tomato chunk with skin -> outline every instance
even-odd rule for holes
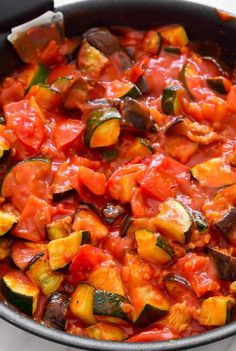
[[[96,195],[102,195],[105,193],[106,189],[106,178],[104,174],[102,173],[96,172],[89,168],[88,167],[80,166],[79,169],[78,174],[77,174],[71,178],[71,183],[73,187],[75,187],[80,193],[80,184],[85,185],[90,191]]]
[[[147,331],[140,332],[140,333],[133,336],[126,341],[131,342],[145,342],[158,341],[162,341],[176,339],[180,338],[180,336],[173,330],[167,327],[165,327],[162,329],[157,326],[146,330]]]
[[[32,100],[22,100],[18,102],[14,102],[4,106],[4,111],[6,118],[6,122],[7,128],[12,129],[17,137],[22,143],[36,151],[38,151],[43,142],[45,134],[43,122],[39,113],[36,109],[32,104]]]
[[[12,234],[18,237],[34,242],[38,243],[45,240],[45,229],[46,225],[50,223],[52,219],[53,207],[44,201],[34,196],[30,196],[27,201],[22,213],[16,226],[13,230]]]
[[[83,124],[80,120],[72,119],[68,119],[63,120],[62,118],[59,122],[57,122],[55,127],[53,130],[53,139],[57,148],[64,149],[62,148],[67,148],[73,145],[82,135],[84,128]]]
[[[14,242],[11,248],[11,253],[13,262],[15,263],[17,267],[18,267],[23,271],[34,257],[38,254],[41,253],[46,253],[47,249],[47,244],[43,244],[39,243],[40,244],[29,242],[17,241],[15,242]]]

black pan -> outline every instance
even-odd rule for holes
[[[216,41],[221,45],[236,53],[235,39],[236,35],[236,20],[224,21],[220,20],[216,10],[206,6],[188,2],[181,0],[84,0],[56,9],[63,12],[65,19],[66,32],[68,36],[76,35],[91,27],[106,25],[127,25],[142,28],[146,28],[158,25],[177,23],[184,24],[191,39],[212,40]],[[47,328],[20,314],[10,307],[0,302],[0,317],[12,324],[26,331],[46,339],[62,344],[78,348],[79,350],[96,351],[161,351],[184,350],[218,341],[236,334],[236,321],[230,324],[196,336],[172,341],[144,343],[130,343],[108,342],[74,336],[52,329]],[[25,0],[19,0],[18,2],[14,1],[17,10],[11,20],[11,25],[19,24],[21,19],[22,13],[24,13],[24,20],[28,19],[32,16],[40,13],[46,9],[52,8],[54,4],[49,0],[43,0],[37,1],[38,6],[37,10],[31,8],[28,12],[20,10],[20,6]],[[10,50],[5,43],[5,54],[10,53]],[[2,2],[8,3],[10,0],[0,0],[0,7]],[[0,45],[0,57],[4,54]],[[10,28],[4,27],[5,32]],[[31,0],[30,3],[36,3]]]

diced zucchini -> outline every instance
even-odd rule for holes
[[[117,158],[118,154],[118,150],[116,149],[107,149],[103,148],[105,149],[101,149],[100,148],[99,153],[104,161],[109,162],[110,162],[115,159]]]
[[[26,270],[26,275],[30,280],[38,285],[44,295],[49,295],[57,291],[64,279],[64,275],[61,273],[57,272],[53,272],[50,267],[49,262],[46,258],[44,254],[38,254],[32,261],[29,265]]]
[[[124,102],[123,111],[123,119],[122,123],[124,126],[132,128],[143,131],[148,130],[151,128],[150,117],[150,111],[142,104],[134,99],[130,97],[127,97]]]
[[[181,98],[183,94],[183,90],[182,87],[171,85],[173,86],[168,86],[163,90],[162,101],[162,110],[165,114],[170,115],[178,115],[181,111]]]
[[[54,240],[67,237],[72,231],[72,218],[69,216],[67,216],[56,220],[52,222],[46,226],[46,230],[47,236],[49,240]]]
[[[236,280],[236,257],[234,257],[228,254],[221,252],[216,249],[209,247],[205,250],[208,254],[213,260],[215,264],[217,273],[219,279],[228,281],[232,281]]]
[[[123,214],[127,211],[126,210],[123,206],[118,203],[114,201],[111,201],[107,203],[102,210],[102,214],[105,222],[111,225]]]
[[[195,100],[194,91],[196,84],[196,76],[198,76],[200,74],[195,64],[191,63],[186,63],[183,67],[181,74],[181,79],[184,85],[184,86],[188,93],[190,98],[193,100]]]
[[[10,147],[6,141],[7,140],[5,140],[2,138],[0,138],[0,160],[1,160],[5,159],[8,154],[9,156],[10,148]]]
[[[106,108],[100,109],[96,111],[91,112],[86,122],[86,128],[85,132],[84,139],[86,146],[93,148],[99,147],[103,147],[113,145],[117,142],[120,132],[120,128],[121,116],[118,110],[112,107],[110,108]]]
[[[210,88],[217,92],[218,93],[223,95],[228,93],[231,87],[231,82],[227,79],[224,77],[210,77],[212,78],[207,78],[206,81]]]
[[[188,43],[188,37],[186,32],[183,26],[179,25],[175,25],[167,27],[166,27],[160,30],[161,35],[166,42],[171,45],[176,46],[186,46]]]
[[[91,78],[95,79],[99,77],[102,71],[109,62],[109,60],[98,50],[93,46],[88,43],[85,39],[80,47],[80,49],[77,58],[77,64],[80,70],[86,74]]]
[[[222,326],[226,324],[231,322],[233,320],[234,314],[235,299],[230,296],[215,296],[207,299],[203,301],[202,305],[199,319],[199,323],[202,325],[211,326]]]
[[[70,87],[73,84],[74,78],[65,76],[67,77],[61,77],[56,79],[50,86],[54,91],[56,91],[61,94],[64,95],[66,92]]]
[[[108,316],[117,318],[127,320],[127,316],[122,309],[122,305],[126,303],[128,303],[128,299],[122,296],[115,293],[99,290],[94,290],[93,295],[93,313],[96,317],[96,315]]]
[[[147,31],[144,37],[144,42],[143,46],[146,53],[156,55],[158,55],[161,49],[162,41],[162,37],[160,33],[152,30],[148,31]]]
[[[38,84],[45,84],[47,80],[48,75],[48,71],[47,67],[42,64],[38,63],[40,64],[33,65],[29,72],[28,82],[26,84],[26,90],[28,90],[32,87],[31,86]]]
[[[124,330],[118,327],[111,324],[100,322],[96,324],[86,328],[86,333],[88,337],[99,340],[116,341],[121,341],[125,340],[127,336]]]
[[[108,229],[107,228],[102,222],[98,216],[89,209],[82,209],[77,211],[75,215],[73,224],[72,229],[76,231],[80,230],[85,231],[89,231],[91,234],[91,243],[96,245],[99,241],[106,237],[108,233]]]
[[[80,284],[76,289],[72,295],[71,297],[70,304],[70,309],[73,314],[78,318],[84,322],[88,324],[94,324],[96,323],[96,319],[93,313],[93,297],[94,289],[91,285],[85,284]]]
[[[18,219],[19,218],[15,215],[14,214],[2,211],[0,211],[0,236],[2,236],[10,231],[15,224],[17,223]]]
[[[174,118],[165,125],[165,134],[169,135],[170,134],[173,132],[175,132],[175,127],[178,126],[178,125],[183,123],[185,119],[181,116],[182,117],[176,117]]]
[[[167,46],[163,48],[165,49],[164,50],[165,52],[177,55],[180,55],[181,53],[181,49],[179,47],[171,46]]]
[[[236,223],[236,207],[232,207],[224,214],[222,218],[214,223],[214,227],[220,231],[221,233],[230,238],[231,231],[233,230]]]
[[[129,160],[130,161],[139,156],[140,157],[146,157],[151,156],[154,152],[154,150],[151,143],[148,139],[138,138],[134,138],[131,143],[128,147],[124,154],[125,159]]]
[[[113,293],[118,294],[122,296],[126,296],[126,295],[122,282],[121,278],[116,266],[98,266],[93,269],[93,270],[89,275],[88,282],[97,289],[102,290]]]
[[[122,91],[124,92],[118,97],[124,99],[124,98],[129,97],[133,99],[137,99],[143,96],[140,90],[137,85],[133,84],[134,83],[129,83],[129,86],[127,81],[125,85],[124,83],[124,89],[126,86],[126,91]]]
[[[191,173],[192,177],[203,185],[214,188],[222,187],[236,183],[236,173],[232,171],[230,165],[225,164],[223,160],[219,158],[214,158],[204,162],[200,164],[198,164],[191,168]]]
[[[155,264],[161,263],[162,264],[167,262],[171,259],[173,255],[173,251],[172,249],[166,240],[159,234],[154,233],[149,230],[145,229],[141,229],[135,232],[135,237],[137,244],[138,254],[143,258]]]
[[[169,308],[169,304],[167,300],[163,295],[159,289],[150,285],[139,287],[133,289],[130,293],[130,298],[133,309],[131,313],[132,315],[132,320],[135,325],[142,327],[149,325],[155,322],[162,317],[168,312]]]
[[[51,110],[58,107],[60,105],[61,99],[60,95],[57,90],[54,89],[47,85],[39,84],[31,87],[27,95],[27,97],[29,97],[33,96],[40,107],[41,108],[47,110]]]
[[[10,252],[10,249],[9,240],[4,238],[0,238],[0,262],[2,261],[9,256]]]
[[[177,135],[173,134],[174,135],[168,135],[168,138],[166,138],[165,149],[170,156],[179,162],[183,164],[185,164],[189,162],[193,155],[197,152],[198,148],[198,144],[190,140],[186,137],[181,135]]]
[[[22,273],[16,272],[10,272],[2,277],[1,284],[1,289],[3,294],[10,303],[19,308],[23,312],[28,315],[32,316],[36,309],[38,302],[39,294],[39,290],[34,284],[27,280],[27,279]]]
[[[62,268],[63,268],[69,264],[77,253],[78,253],[83,237],[83,231],[75,231],[75,232],[64,238],[62,238],[50,241],[48,245],[49,261],[50,266],[52,270],[56,270]],[[88,232],[85,231],[86,236]]]
[[[43,322],[47,324],[49,326],[60,330],[64,330],[66,321],[69,303],[69,298],[65,293],[59,292],[55,292],[50,298],[45,309],[43,316]]]
[[[187,209],[189,212],[192,218],[196,228],[199,232],[203,232],[207,230],[209,226],[208,222],[205,216],[200,212],[192,209],[188,207]]]
[[[180,244],[185,244],[188,240],[190,234],[192,223],[192,219],[190,215],[183,205],[178,201],[174,199],[170,199],[160,205],[160,212],[153,220],[159,230],[164,234],[173,240],[182,243]]]

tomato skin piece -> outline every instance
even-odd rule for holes
[[[12,246],[11,249],[11,256],[13,261],[17,266],[21,270],[23,271],[34,257],[39,253],[46,253],[47,249],[47,244],[36,244],[29,242],[19,241],[15,241]]]
[[[64,77],[77,77],[78,73],[78,72],[76,69],[76,65],[72,64],[64,64],[57,66],[50,71],[48,78],[48,83],[50,84],[59,78]]]
[[[12,129],[17,137],[22,143],[36,151],[38,151],[43,142],[45,134],[44,130],[44,126],[40,116],[32,104],[30,100],[22,100],[18,102],[14,102],[4,106],[4,112],[6,119],[6,124],[7,128]]]
[[[51,176],[51,165],[49,162],[35,159],[31,159],[21,162],[14,166],[11,170],[5,177],[2,184],[2,195],[5,197],[10,197],[12,203],[18,210],[22,211],[26,203],[29,196],[34,195],[38,197],[46,200],[50,198],[49,187],[50,180]]]
[[[6,78],[3,83],[3,85],[0,90],[0,105],[4,106],[4,105],[21,100],[24,96],[25,91],[24,88],[23,84],[19,81],[16,80],[12,78]]]
[[[92,245],[86,244],[82,245],[78,253],[74,258],[71,264],[69,269],[72,276],[72,281],[75,285],[76,284],[85,279],[90,271],[96,266],[104,262],[112,259],[105,251],[99,248],[91,246]]]
[[[80,193],[80,184],[85,185],[90,191],[96,195],[101,195],[105,194],[106,188],[106,178],[104,174],[102,173],[96,172],[89,168],[87,167],[81,166],[80,165],[78,174],[71,178],[71,183]]]
[[[72,144],[82,137],[82,132],[83,134],[84,127],[81,121],[80,120],[72,119],[60,119],[56,124],[55,128],[53,130],[53,139],[56,146],[58,148],[62,149],[70,147]]]
[[[18,237],[37,243],[39,243],[45,239],[45,226],[51,222],[52,218],[53,211],[53,207],[44,201],[34,196],[30,196],[24,208],[22,213],[16,226],[12,231],[12,234]]]
[[[154,327],[151,329],[149,329],[139,333],[140,334],[137,334],[128,339],[127,342],[143,342],[160,341],[176,339],[180,338],[180,336],[174,331],[167,327],[162,328],[164,329],[159,329],[158,327]]]

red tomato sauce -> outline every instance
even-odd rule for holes
[[[221,50],[217,47],[216,54],[202,55],[190,40],[180,24],[143,31],[122,27],[90,29],[80,38],[66,39],[61,45],[51,40],[46,48],[39,47],[32,64],[28,64],[4,79],[0,87],[0,106],[2,114],[0,129],[1,186],[0,211],[0,271],[2,299],[39,322],[68,333],[97,339],[133,342],[177,339],[197,334],[233,321],[236,289],[236,251],[235,246],[236,202],[236,92],[234,68],[222,63]]]

